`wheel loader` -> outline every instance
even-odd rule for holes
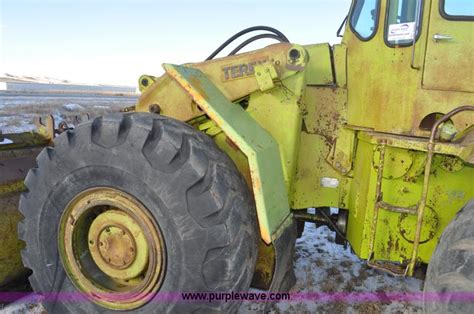
[[[234,35],[205,60],[181,65],[165,64],[163,76],[144,75],[139,78],[140,98],[135,106],[58,130],[47,118],[34,133],[3,134],[0,164],[1,222],[0,283],[4,284],[27,270],[33,291],[45,296],[43,305],[50,313],[126,311],[147,312],[236,311],[240,302],[159,302],[160,294],[184,292],[239,292],[254,287],[269,291],[288,291],[294,284],[294,245],[306,222],[329,226],[336,234],[336,242],[348,245],[368,266],[398,276],[412,276],[415,270],[427,265],[424,306],[428,312],[473,312],[474,236],[474,68],[474,9],[468,0],[354,0],[338,35],[342,38],[340,44],[293,45],[281,31],[265,26],[252,27]],[[255,51],[242,52],[243,47],[262,38],[270,38],[279,42]],[[228,56],[216,57],[230,44],[254,31],[261,31],[238,44]],[[457,294],[472,296],[462,303]],[[81,301],[63,295],[82,295]]]

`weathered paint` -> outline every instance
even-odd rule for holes
[[[458,40],[448,61],[457,66],[439,68],[439,64],[432,67],[435,50],[427,51],[433,48],[431,22],[434,28],[452,22],[439,19],[439,0],[424,1],[421,32],[415,47],[414,61],[416,69],[411,68],[412,46],[389,47],[384,40],[387,0],[382,0],[375,37],[363,42],[347,27],[341,44],[330,47],[326,44],[294,46],[305,55],[303,66],[291,63],[288,57],[292,44],[277,44],[256,51],[185,66],[201,70],[225,97],[228,106],[241,107],[278,142],[284,179],[290,206],[295,209],[313,207],[332,206],[349,209],[348,239],[356,252],[366,259],[375,199],[377,154],[374,149],[383,141],[387,146],[387,159],[383,179],[384,199],[396,206],[414,206],[419,201],[426,155],[429,128],[419,128],[423,119],[435,113],[444,114],[461,105],[474,102],[472,92],[467,92],[472,81],[458,70],[462,63],[473,64],[470,41],[463,41],[472,34],[472,22],[454,22],[449,25]],[[474,115],[468,112],[453,117],[448,132],[458,132],[454,142],[441,142],[436,145],[434,151],[433,175],[430,179],[419,260],[427,262],[443,229],[472,194],[470,179],[474,157],[472,138],[465,129],[472,128]],[[194,97],[184,94],[165,74],[161,84],[156,83],[145,91],[137,107],[141,111],[147,111],[150,104],[156,101],[163,109],[163,114],[186,121],[214,137],[215,141],[234,161],[249,183],[253,174],[247,157],[242,152],[238,142],[222,127],[228,121],[199,110],[197,103],[209,100],[209,95],[197,85]],[[375,258],[400,262],[409,259],[412,251],[413,219],[403,214],[381,211],[375,246]],[[429,75],[457,78],[449,88],[430,87],[425,80]],[[263,77],[252,76],[248,65],[257,60],[262,66],[255,66]],[[340,182],[336,188],[321,184],[323,178],[331,178]],[[449,205],[443,201],[443,195],[456,195],[456,200]],[[451,45],[437,45],[436,49],[450,49]],[[252,187],[264,187],[266,183],[259,182]],[[267,216],[272,217],[273,213],[268,211]]]
[[[176,80],[191,97],[196,104],[220,127],[248,158],[253,190],[262,239],[268,244],[272,242],[272,237],[290,214],[287,194],[285,186],[279,148],[278,144],[268,132],[256,123],[246,111],[238,105],[231,103],[222,93],[200,70],[188,67],[165,64],[164,67],[168,74]]]
[[[428,37],[426,50],[425,65],[423,69],[423,88],[429,90],[438,90],[468,92],[474,92],[474,72],[472,68],[474,60],[474,26],[466,27],[469,22],[457,20],[448,20],[439,13],[440,8],[436,1],[431,5],[430,20],[430,26],[427,35]],[[452,37],[448,40],[433,40],[436,34]]]
[[[428,262],[433,251],[437,244],[437,240],[446,226],[462,206],[470,199],[474,197],[474,188],[470,183],[474,173],[474,167],[466,164],[462,167],[458,166],[451,171],[449,167],[441,166],[446,158],[451,162],[459,158],[440,155],[436,155],[430,178],[430,187],[428,191],[427,205],[419,250],[419,261]],[[368,135],[360,135],[359,139],[356,159],[349,204],[350,210],[348,236],[355,251],[362,258],[368,258],[368,243],[371,230],[372,214],[375,203],[376,160],[379,154],[376,150],[377,145],[365,140]],[[396,170],[399,174],[395,176],[388,176],[383,179],[383,196],[387,202],[401,206],[411,206],[416,205],[420,198],[423,179],[423,172],[426,153],[419,151],[388,147],[387,155],[392,157],[386,158],[386,167],[396,169],[401,167],[404,171]],[[376,240],[375,255],[376,259],[404,262],[410,259],[415,227],[416,217],[412,215],[400,214],[381,210],[380,214]]]
[[[468,72],[474,62],[474,54],[468,52],[472,50],[472,41],[468,39],[473,30],[472,22],[459,22],[449,21],[445,23],[450,28],[442,31],[450,33],[452,29],[456,28],[456,45],[441,44],[438,49],[444,49],[450,58],[444,58],[439,61],[449,64],[441,68],[428,68],[431,62],[425,61],[426,45],[432,42],[433,23],[439,20],[439,0],[424,1],[423,22],[420,36],[416,44],[415,59],[419,70],[414,70],[410,68],[412,50],[412,46],[391,48],[384,43],[385,13],[387,6],[387,1],[381,1],[381,12],[376,35],[371,40],[364,42],[360,40],[347,28],[343,40],[348,50],[347,59],[347,78],[349,83],[348,104],[348,124],[371,128],[376,131],[419,136],[428,136],[429,131],[419,129],[420,121],[429,114],[435,112],[446,113],[460,105],[473,103],[472,93],[468,93],[459,89],[450,89],[436,90],[423,86],[423,71],[429,71],[435,80],[441,80],[462,81],[472,86],[472,79],[458,71],[461,64],[468,64],[465,68]],[[472,124],[474,113],[467,113],[454,118],[455,125],[459,131]]]
[[[293,75],[297,72],[287,68],[287,51],[293,45],[286,43],[282,43],[269,46],[263,49],[224,58],[219,58],[204,62],[186,64],[186,66],[195,68],[201,70],[220,90],[228,100],[233,101],[239,100],[260,89],[259,85],[254,75],[246,75],[236,79],[225,79],[225,72],[227,68],[264,60],[273,63],[280,79]],[[149,107],[154,104],[158,104],[161,109],[160,114],[178,119],[184,121],[188,121],[198,116],[203,114],[189,96],[175,81],[166,74],[155,80],[153,84],[146,88],[142,94],[136,107],[137,111],[149,112]]]
[[[308,62],[307,68],[305,72],[306,74],[306,85],[331,85],[335,83],[334,75],[332,65],[333,64],[331,56],[331,47],[326,43],[323,44],[309,45],[305,46],[305,48],[310,55],[316,55],[320,57],[316,58],[311,58]]]
[[[20,193],[10,193],[12,194],[0,195],[0,214],[2,218],[0,220],[0,287],[1,287],[11,282],[27,273],[27,271],[24,267],[21,260],[20,250],[24,247],[24,243],[17,238],[16,225],[22,220],[22,216],[17,209]]]
[[[355,252],[362,258],[367,258],[375,203],[377,170],[380,143],[387,143],[386,160],[382,183],[384,200],[396,206],[414,207],[419,201],[423,184],[429,128],[419,128],[424,118],[446,113],[462,105],[474,103],[471,66],[474,62],[472,51],[473,22],[446,21],[439,13],[439,0],[424,0],[422,27],[414,55],[415,70],[411,67],[412,47],[388,47],[384,41],[385,19],[388,0],[381,0],[380,14],[375,36],[367,41],[362,41],[347,27],[341,44],[330,47],[326,44],[299,46],[287,43],[277,44],[255,51],[179,67],[168,67],[168,73],[159,78],[144,75],[139,83],[142,94],[135,110],[147,112],[159,107],[160,114],[185,121],[214,138],[218,146],[230,156],[253,189],[256,198],[261,235],[266,244],[279,237],[281,223],[288,223],[289,208],[300,209],[311,207],[333,206],[349,209],[347,238]],[[473,135],[474,112],[458,114],[451,119],[450,132],[458,132],[453,141],[440,142],[435,146],[418,257],[419,261],[428,262],[443,230],[462,206],[473,197],[474,153]],[[404,263],[412,257],[416,216],[381,210],[374,245],[375,259]],[[0,150],[5,150],[48,145],[48,139],[33,133],[28,136],[9,135],[15,144],[0,146]],[[273,260],[269,246],[261,245],[259,271],[265,283]],[[19,179],[0,186],[0,192],[5,196],[24,188]],[[443,31],[456,38],[453,42],[433,42],[433,34]],[[322,185],[323,177],[338,180],[336,188]],[[296,49],[303,57],[295,61],[290,58],[290,49]],[[10,225],[14,225],[19,218],[14,212]],[[43,130],[44,135],[52,134],[49,128]]]
[[[113,310],[133,310],[149,302],[160,288],[164,278],[167,260],[163,237],[161,232],[148,209],[135,197],[124,192],[110,187],[95,187],[84,190],[78,194],[65,206],[60,219],[58,229],[58,251],[60,259],[66,273],[74,286],[80,293],[88,295],[91,301],[105,308]],[[104,275],[91,276],[99,268]],[[82,256],[89,256],[88,260]],[[121,302],[116,302],[119,297]]]
[[[26,190],[23,181],[29,169],[35,165],[35,158],[39,152],[39,148],[28,148],[26,142],[20,143],[16,142],[9,144],[10,148],[14,147],[16,148],[7,150],[7,145],[0,145],[0,251],[0,287],[26,275],[29,272],[24,268],[21,260],[20,251],[24,247],[24,243],[17,238],[17,225],[23,218],[17,209],[20,193]],[[31,132],[26,135],[19,134],[12,136],[9,134],[5,137],[18,139],[23,138],[33,144],[35,144],[31,136]],[[25,148],[19,150],[20,145]]]

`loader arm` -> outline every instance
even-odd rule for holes
[[[166,74],[159,78],[148,76],[142,76],[139,83],[143,93],[136,107],[136,111],[155,112],[180,120],[190,122],[199,117],[207,117],[213,128],[225,134],[229,141],[247,160],[237,166],[246,179],[254,194],[261,237],[269,245],[290,222],[289,193],[296,160],[296,149],[302,120],[298,100],[304,85],[304,71],[308,58],[306,51],[303,47],[286,43],[282,43],[269,46],[263,49],[230,57],[180,66],[165,64]],[[291,93],[287,108],[293,108],[293,122],[287,125],[290,129],[287,134],[294,134],[292,152],[288,154],[286,144],[266,125],[250,114],[239,101],[257,93],[264,93],[280,85]],[[269,107],[275,118],[277,111],[276,107]],[[291,115],[283,118],[290,119]],[[286,113],[280,112],[282,116]]]
[[[285,187],[278,144],[267,131],[262,128],[243,108],[230,102],[218,88],[199,70],[189,67],[166,64],[164,66],[167,73],[191,96],[193,100],[229,137],[247,157],[249,161],[253,192],[257,210],[257,215],[262,239],[268,244],[275,238],[275,234],[290,214],[287,192]]]

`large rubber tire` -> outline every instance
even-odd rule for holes
[[[231,160],[215,144],[213,140],[183,122],[153,114],[133,113],[129,114],[115,114],[94,119],[62,134],[56,138],[54,147],[45,148],[37,159],[38,167],[30,170],[25,181],[28,191],[22,195],[19,208],[25,218],[19,225],[19,237],[27,243],[22,255],[24,265],[34,271],[29,280],[35,292],[64,292],[69,293],[77,291],[65,273],[58,255],[58,226],[61,214],[68,202],[81,191],[97,186],[112,187],[126,192],[138,199],[152,213],[163,235],[167,254],[165,276],[159,292],[201,291],[245,291],[249,289],[257,258],[258,231],[254,203],[247,185]],[[205,312],[214,311],[235,312],[241,302],[166,303],[154,300],[132,312]],[[110,311],[91,302],[60,301],[43,303],[49,313],[93,313]]]
[[[428,266],[424,289],[425,294],[424,307],[426,313],[474,313],[474,304],[472,297],[474,294],[474,200],[471,200],[457,215],[445,229],[440,239],[437,247]],[[467,296],[459,293],[466,293],[470,294],[470,300],[459,300]],[[444,300],[435,300],[439,297]]]

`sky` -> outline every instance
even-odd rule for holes
[[[235,33],[250,26],[263,25],[275,27],[284,33],[293,43],[306,44],[326,42],[337,43],[336,31],[349,10],[351,0],[195,0],[154,0],[0,0],[0,75],[6,73],[17,75],[49,77],[77,82],[135,86],[139,76],[143,74],[162,75],[161,63],[173,63],[198,62],[203,60],[223,42]],[[249,45],[249,50],[260,48],[274,42],[266,39]]]

